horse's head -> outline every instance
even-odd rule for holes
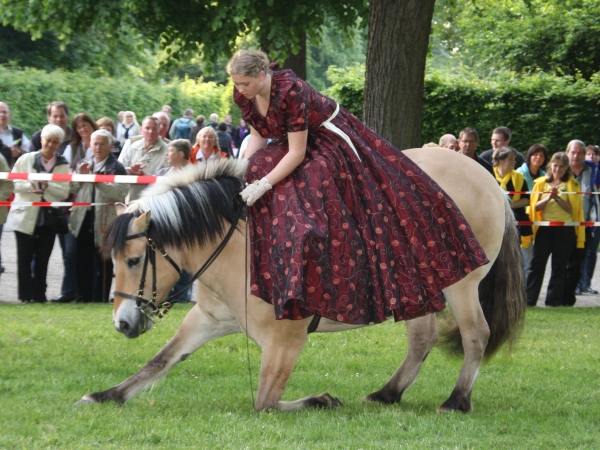
[[[213,258],[193,251],[218,247],[227,231],[227,223],[234,224],[242,211],[239,193],[243,188],[244,182],[242,178],[246,168],[246,161],[221,160],[192,165],[161,178],[160,182],[146,189],[142,197],[120,213],[107,232],[103,244],[103,256],[113,258],[115,269],[115,283],[113,321],[117,330],[128,337],[136,337],[152,327],[152,317],[161,317],[161,311],[156,311],[179,278],[181,269],[192,269],[192,274],[198,270],[198,263]]]
[[[154,316],[170,290],[179,278],[181,264],[179,257],[181,252],[173,249],[167,254],[163,248],[157,248],[150,235],[151,221],[151,212],[148,211],[136,217],[133,213],[120,214],[107,234],[104,250],[112,249],[115,271],[115,283],[113,319],[116,330],[133,339],[151,328]]]

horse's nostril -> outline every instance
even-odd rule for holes
[[[128,333],[130,330],[130,326],[128,322],[124,321],[120,321],[120,331],[125,334],[129,334]]]

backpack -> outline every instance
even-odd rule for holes
[[[189,139],[190,131],[190,124],[192,120],[188,118],[180,118],[178,121],[176,129],[175,138],[176,139]]]

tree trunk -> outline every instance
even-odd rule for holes
[[[364,122],[400,149],[421,147],[422,114],[425,66],[435,0],[370,0],[369,33],[366,66],[364,97]]]
[[[304,36],[301,41],[301,47],[299,53],[296,55],[292,54],[290,49],[288,58],[285,61],[284,66],[294,71],[299,78],[306,80],[307,71],[306,67],[307,45],[306,32],[304,30],[301,34]]]

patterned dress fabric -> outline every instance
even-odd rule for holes
[[[302,319],[316,314],[337,321],[353,324],[378,323],[393,315],[396,320],[407,320],[442,310],[445,304],[440,290],[457,282],[474,269],[489,262],[483,250],[453,200],[426,174],[407,157],[341,107],[331,122],[349,137],[357,152],[340,136],[322,125],[336,110],[337,102],[320,94],[289,70],[280,70],[273,64],[270,104],[265,117],[255,109],[254,103],[235,90],[234,99],[242,111],[244,120],[255,128],[261,136],[273,140],[249,159],[247,182],[259,180],[270,172],[288,151],[287,133],[308,130],[307,152],[303,162],[286,178],[274,186],[249,209],[251,249],[251,293],[274,305],[276,319]]]

